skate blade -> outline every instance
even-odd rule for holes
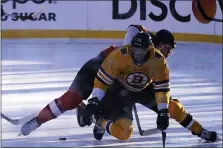
[[[20,131],[17,136],[18,137],[22,136],[22,133]]]

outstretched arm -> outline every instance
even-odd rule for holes
[[[115,78],[117,78],[118,74],[119,74],[119,70],[117,66],[117,64],[119,60],[116,56],[117,51],[114,51],[110,54],[109,54],[102,64],[98,72],[94,81],[94,87],[92,93],[92,98],[88,100],[88,104],[87,104],[83,119],[83,120],[86,125],[90,124],[90,122],[89,120],[92,115],[98,111],[98,106],[103,97],[104,97],[107,90],[112,84]]]

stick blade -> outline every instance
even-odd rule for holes
[[[152,128],[154,129],[143,130],[142,135],[143,136],[147,136],[159,133],[161,131],[156,128]]]
[[[19,119],[13,119],[8,117],[2,113],[1,112],[1,117],[10,123],[14,125],[22,125],[29,121],[38,115],[38,113],[34,113]]]
[[[1,112],[1,117],[10,123],[14,125],[19,125],[19,123],[18,119],[12,119],[8,117],[2,113]]]

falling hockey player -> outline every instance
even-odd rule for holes
[[[106,57],[108,55],[117,47],[111,46],[111,47],[103,51],[96,57],[90,60],[82,66],[74,80],[68,91],[64,93],[61,97],[57,98],[50,103],[39,112],[36,117],[33,117],[32,119],[22,126],[21,131],[21,135],[27,135],[31,133],[31,132],[39,127],[44,123],[56,118],[66,111],[74,109],[83,101],[81,100],[86,100],[90,95],[93,88],[94,83],[94,79],[101,64]],[[174,100],[170,100],[170,106],[172,102],[173,112],[177,113],[182,113],[180,117],[178,116],[171,116],[176,120],[183,126],[191,131],[198,136],[202,137],[202,133],[204,129],[202,127],[191,115],[184,110],[183,105],[178,102],[174,102]],[[156,48],[159,49],[166,58],[168,55],[169,46],[173,46],[172,41],[170,44],[169,36],[164,33],[160,32],[160,35],[157,34],[158,40],[157,45],[155,41]],[[123,45],[131,43],[132,37],[141,31],[146,31],[144,27],[140,25],[130,25],[127,30],[127,32],[124,40]],[[210,140],[210,138],[206,138],[206,140]],[[211,133],[213,132],[208,132]]]

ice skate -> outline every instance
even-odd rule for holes
[[[101,122],[103,119],[103,117],[98,115],[95,115],[93,121],[96,121],[93,131],[94,138],[97,140],[101,140],[102,139],[105,132],[105,130],[103,127],[102,129]]]
[[[198,135],[200,138],[210,142],[214,142],[218,140],[219,139],[221,138],[218,138],[217,133],[214,131],[210,131],[203,129],[200,135]]]
[[[22,136],[20,135],[27,136],[28,135],[33,131],[41,126],[41,124],[39,124],[36,117],[32,119],[26,123],[21,127],[21,130],[18,136]]]

